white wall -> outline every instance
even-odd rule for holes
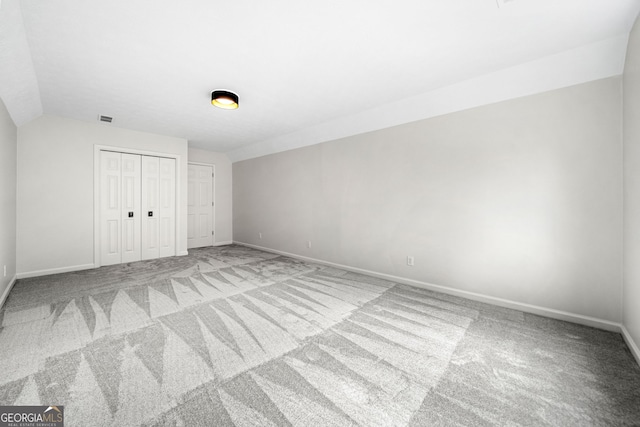
[[[229,243],[233,241],[232,218],[232,169],[231,162],[226,154],[192,148],[188,148],[188,158],[189,162],[203,163],[215,165],[215,183],[214,187],[215,203],[214,245]]]
[[[640,291],[640,20],[636,22],[630,34],[624,76],[624,212],[624,278],[623,297],[624,317],[623,324],[634,343],[636,357],[640,358]]]
[[[15,278],[16,272],[16,192],[17,130],[2,100],[0,98],[0,308],[3,303],[10,286]],[[4,274],[4,265],[8,268],[6,276]]]
[[[369,133],[233,164],[234,240],[330,262],[613,322],[621,322],[622,244],[622,143],[621,78],[615,77],[455,113]],[[415,267],[406,266],[406,255],[415,256]]]
[[[100,123],[91,123],[46,115],[18,128],[17,269],[20,275],[42,272],[52,272],[80,268],[90,268],[94,261],[94,145],[101,145],[179,155],[180,221],[178,228],[177,251],[186,254],[187,158],[187,141],[183,139],[127,130]]]

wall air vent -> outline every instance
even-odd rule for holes
[[[99,117],[99,121],[109,123],[111,123],[113,119],[112,117],[100,115]]]

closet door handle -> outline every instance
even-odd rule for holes
[[[153,217],[153,211],[149,211],[148,214],[149,217]]]
[[[129,218],[133,218],[134,216],[134,212],[128,212],[128,216]]]

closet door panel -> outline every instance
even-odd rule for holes
[[[101,265],[111,265],[121,263],[122,254],[121,251],[121,210],[122,206],[121,201],[121,154],[112,152],[102,151],[100,155],[100,229],[101,236],[100,249],[100,261]]]
[[[160,157],[142,156],[142,186],[141,190],[142,200],[142,230],[141,234],[142,248],[142,260],[153,259],[160,257],[159,244],[159,212],[159,185],[160,173],[159,175]]]
[[[175,159],[159,158],[159,218],[160,222],[159,227],[159,245],[160,257],[173,256],[176,254],[176,241],[175,237],[176,231],[176,172]]]
[[[123,154],[122,155],[122,209],[121,213],[122,219],[122,263],[139,261],[141,258],[141,155]]]

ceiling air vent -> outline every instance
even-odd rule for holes
[[[99,117],[99,121],[109,123],[111,123],[113,119],[112,117],[100,115]]]

